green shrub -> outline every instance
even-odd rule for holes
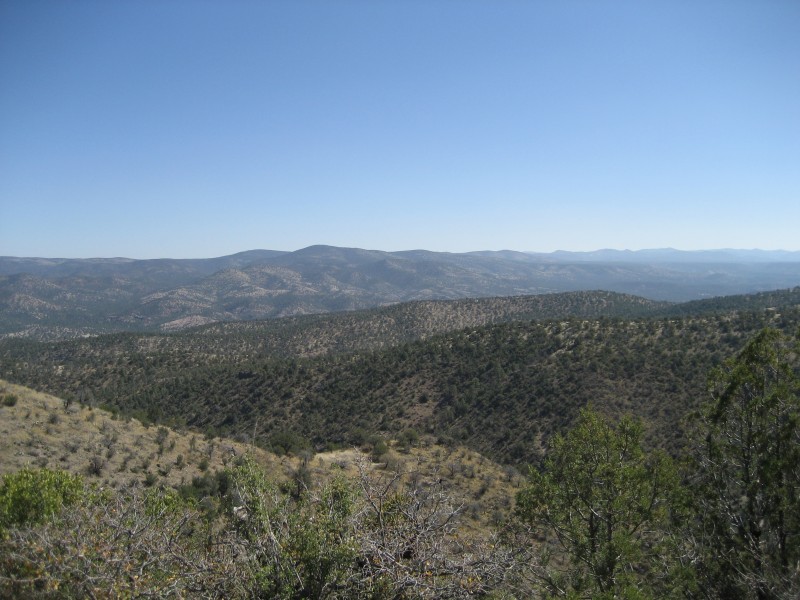
[[[270,437],[268,446],[271,451],[280,456],[291,454],[297,455],[304,450],[310,450],[312,447],[311,442],[303,436],[291,431],[281,431],[274,434]]]
[[[74,503],[82,496],[83,484],[81,477],[60,470],[38,469],[26,468],[16,473],[5,475],[0,486],[0,534],[10,527],[32,523],[37,523],[53,516],[63,507]]]
[[[17,396],[13,394],[4,394],[2,401],[3,406],[11,407],[16,405],[18,400]]]
[[[361,597],[345,587],[352,584],[357,564],[357,548],[351,522],[355,509],[356,491],[348,482],[341,478],[336,478],[322,488],[317,496],[303,494],[293,500],[282,492],[255,461],[247,459],[229,471],[231,489],[224,502],[226,513],[247,547],[252,548],[252,586],[249,596],[282,599],[331,597],[331,590],[343,590],[342,597]]]
[[[398,441],[404,450],[407,451],[412,447],[418,445],[419,441],[419,434],[414,428],[410,428],[404,430],[398,437]]]
[[[388,452],[389,448],[385,441],[379,438],[374,441],[372,452],[372,460],[375,462],[381,462],[382,460]]]

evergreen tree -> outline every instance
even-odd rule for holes
[[[710,379],[711,400],[704,414],[698,444],[695,486],[698,518],[696,537],[707,587],[720,597],[749,599],[800,598],[800,439],[800,380],[798,376],[798,342],[772,329],[765,329],[749,342],[739,354],[714,372]]]
[[[660,452],[649,454],[641,447],[642,425],[629,418],[623,418],[615,427],[592,410],[582,410],[576,426],[564,436],[557,436],[546,458],[543,472],[532,471],[529,484],[517,497],[517,512],[522,521],[532,526],[537,537],[544,540],[538,563],[533,569],[545,595],[578,598],[634,598],[670,595],[670,586],[677,585],[674,575],[663,569],[664,557],[671,554],[667,526],[670,508],[677,490],[676,474],[670,459]]]

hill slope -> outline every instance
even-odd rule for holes
[[[204,486],[225,468],[234,466],[238,458],[247,455],[261,465],[272,480],[285,484],[303,472],[307,485],[317,487],[338,474],[357,475],[356,464],[364,454],[353,448],[317,454],[312,461],[309,456],[278,456],[254,446],[228,438],[211,437],[165,427],[145,426],[135,419],[127,419],[105,410],[87,405],[72,404],[66,408],[62,399],[0,380],[0,398],[14,397],[13,407],[0,401],[0,476],[27,468],[57,469],[82,475],[86,481],[107,489],[123,490],[138,486],[176,488],[188,493],[210,494]],[[390,440],[386,449],[370,466],[375,472],[396,471],[400,474],[399,484],[416,485],[423,481],[439,480],[455,501],[464,506],[466,531],[484,532],[490,521],[502,518],[511,506],[515,488],[522,480],[521,475],[463,447],[446,448],[419,439],[399,444]]]
[[[280,323],[286,328],[278,335],[236,332],[250,323],[212,326],[173,336],[121,335],[53,344],[8,341],[0,345],[0,367],[7,378],[36,388],[100,402],[138,416],[234,435],[258,430],[262,444],[329,446],[359,444],[373,432],[393,437],[409,427],[447,442],[460,442],[499,460],[518,462],[536,460],[544,440],[570,423],[580,407],[590,403],[607,413],[632,412],[647,420],[650,442],[674,448],[682,443],[683,417],[705,397],[705,381],[710,368],[739,349],[745,340],[767,324],[791,331],[800,324],[797,290],[760,297],[756,302],[776,304],[768,310],[714,313],[714,302],[696,306],[697,316],[624,319],[560,318],[556,320],[510,322],[439,332],[428,330],[413,342],[402,336],[407,329],[402,319],[390,320],[387,314],[422,308],[424,303],[353,315],[364,320],[347,320],[342,315]],[[391,322],[398,327],[376,348],[375,331]],[[526,299],[497,301],[500,307],[516,301],[524,308]],[[743,297],[735,305],[746,307],[751,301]],[[469,306],[445,303],[437,308]]]

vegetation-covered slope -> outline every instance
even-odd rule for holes
[[[413,470],[377,467],[359,452],[341,453],[320,481],[308,476],[325,471],[326,457],[310,463],[303,461],[290,479],[278,482],[248,454],[232,458],[224,471],[175,491],[133,485],[113,492],[85,485],[81,478],[60,471],[25,469],[5,475],[0,482],[0,596],[15,597],[132,596],[226,598],[353,598],[396,599],[566,597],[603,598],[712,598],[736,600],[778,600],[797,597],[800,590],[798,519],[800,512],[800,366],[798,362],[800,338],[765,327],[714,371],[689,447],[680,461],[642,446],[642,425],[633,417],[610,420],[589,409],[582,410],[573,428],[552,440],[545,460],[517,494],[514,512],[501,510],[476,532],[467,525],[476,515],[451,485],[464,473],[480,474],[480,486],[471,497],[485,501],[501,482],[463,452],[443,470],[426,471],[424,456],[405,464]],[[18,396],[3,389],[0,410],[17,407]]]
[[[47,344],[16,341],[0,344],[0,367],[7,378],[36,388],[100,403],[145,419],[179,424],[231,435],[256,433],[261,443],[277,448],[358,444],[373,432],[393,436],[409,428],[449,441],[458,441],[500,460],[518,462],[536,460],[544,440],[572,422],[579,409],[589,403],[609,414],[632,412],[646,419],[648,441],[675,449],[682,441],[683,418],[703,396],[708,370],[766,324],[790,330],[800,323],[793,291],[770,297],[771,310],[723,313],[690,317],[622,319],[584,318],[514,322],[461,329],[410,342],[402,341],[437,329],[428,322],[415,330],[414,319],[430,305],[417,305],[404,322],[403,307],[392,307],[392,311],[289,322],[219,325],[174,336],[118,335],[88,340]],[[444,312],[435,322],[461,324],[457,312]],[[277,335],[258,335],[258,327],[277,328]],[[601,294],[594,298],[601,304],[610,298]],[[387,335],[375,335],[383,326]],[[453,304],[463,310],[469,303]]]
[[[531,320],[527,298],[473,313],[462,304],[419,304],[325,320],[301,319],[256,333],[263,324],[206,327],[175,336],[120,335],[61,343],[4,342],[0,347],[0,369],[10,378],[64,394],[63,401],[0,382],[3,443],[0,454],[12,455],[0,491],[0,595],[69,597],[96,594],[215,597],[525,597],[568,593],[585,597],[692,597],[750,599],[797,597],[799,409],[797,290],[656,309],[649,316],[595,317],[602,295],[581,299],[584,316]],[[509,485],[520,484],[513,468],[502,470],[470,451],[453,449],[458,440],[506,461],[537,463],[512,512]],[[86,479],[117,487],[115,491],[93,489],[60,472],[21,470],[17,459],[46,467],[75,464]],[[253,442],[296,454],[265,470],[251,459]],[[186,482],[190,464],[214,455],[227,469]],[[168,427],[146,425],[151,420],[198,426],[207,434],[192,433],[200,451]],[[370,447],[378,465],[352,449],[313,456],[306,448],[355,444]],[[180,474],[181,496],[159,487]],[[683,435],[686,414],[698,409],[692,435]],[[211,439],[223,430],[248,446]],[[128,420],[123,413],[140,415],[145,425]],[[658,446],[683,456],[672,461]],[[385,447],[388,438],[397,439],[394,453]],[[100,403],[115,414],[89,407]]]

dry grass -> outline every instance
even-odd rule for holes
[[[8,406],[0,402],[0,474],[14,472],[25,467],[44,467],[82,474],[88,482],[111,488],[122,488],[135,483],[171,487],[190,483],[194,477],[226,468],[237,456],[248,453],[264,466],[275,480],[286,480],[304,466],[312,483],[324,481],[336,473],[357,477],[356,463],[361,451],[352,449],[317,454],[312,457],[280,457],[255,447],[223,438],[209,439],[197,432],[181,432],[158,426],[144,426],[137,419],[116,418],[110,412],[74,404],[65,409],[64,402],[59,398],[0,380],[0,399],[10,394],[17,397],[16,405]],[[448,448],[423,442],[416,447],[403,449],[393,442],[388,453],[370,467],[378,473],[395,471],[403,474],[398,485],[417,486],[438,482],[464,507],[465,524],[478,533],[490,524],[497,524],[508,514],[514,494],[523,479],[516,471],[501,466],[464,447]]]
[[[433,482],[441,484],[463,508],[467,528],[477,532],[484,531],[487,525],[499,525],[508,515],[513,505],[513,497],[524,479],[516,470],[499,465],[479,454],[463,447],[449,448],[434,444],[428,445],[424,443],[404,451],[393,443],[389,452],[371,467],[377,471],[395,471],[403,474],[398,484],[408,486],[426,486]],[[317,477],[338,470],[355,477],[357,473],[358,450],[352,449],[317,454],[309,465]]]
[[[193,477],[224,468],[236,455],[249,452],[271,470],[281,472],[285,470],[279,458],[262,450],[230,440],[210,439],[195,432],[178,432],[168,428],[156,426],[145,427],[136,419],[116,419],[110,412],[74,404],[65,409],[62,399],[0,380],[0,396],[12,394],[18,398],[14,406],[0,406],[0,473],[14,472],[26,466],[60,469],[84,475],[87,481],[114,488],[128,485],[134,481],[172,487],[191,482]]]

